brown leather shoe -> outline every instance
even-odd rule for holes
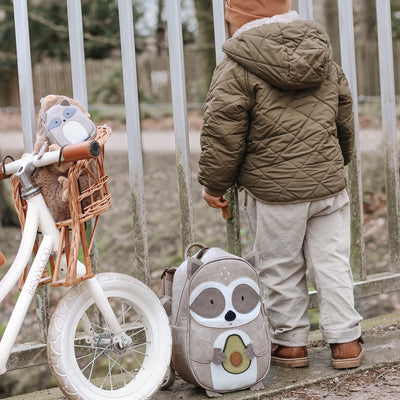
[[[351,342],[344,343],[330,344],[331,351],[332,357],[332,364],[333,368],[338,369],[355,368],[359,366],[364,357],[364,351],[360,343],[364,343],[364,342],[361,336],[360,338]]]
[[[306,346],[296,347],[290,347],[274,344],[272,344],[271,360],[271,364],[274,365],[289,368],[301,367],[305,367],[309,365],[309,359]]]

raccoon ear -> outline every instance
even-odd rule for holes
[[[60,105],[65,106],[70,106],[70,104],[68,100],[66,99],[64,99],[60,104]]]
[[[256,250],[252,250],[247,254],[245,255],[244,259],[256,269],[258,268],[259,262],[259,255],[257,251]]]
[[[204,263],[200,260],[196,258],[192,257],[188,257],[187,262],[187,275],[189,279],[193,276],[193,275],[203,264]]]

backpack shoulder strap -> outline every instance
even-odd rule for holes
[[[159,293],[159,297],[160,301],[169,317],[171,315],[172,301],[172,292],[174,275],[176,271],[177,267],[171,267],[173,268],[168,268],[163,271],[161,278],[161,285]]]

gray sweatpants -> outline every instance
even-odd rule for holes
[[[304,346],[308,343],[309,326],[308,311],[309,297],[306,278],[306,269],[318,294],[320,313],[320,329],[327,343],[343,343],[355,340],[361,335],[360,322],[362,318],[354,308],[353,279],[349,262],[350,248],[350,211],[348,193],[344,191],[335,196],[324,200],[284,205],[272,205],[263,203],[246,194],[245,208],[250,229],[255,239],[255,248],[260,254],[260,276],[265,292],[265,304],[272,332],[272,342],[286,346]]]

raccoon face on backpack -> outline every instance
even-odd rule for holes
[[[260,312],[261,302],[260,300],[261,296],[259,284],[251,276],[244,276],[244,271],[239,271],[240,276],[236,277],[234,270],[230,270],[229,266],[224,266],[217,273],[215,277],[211,281],[210,271],[205,272],[207,280],[203,282],[201,276],[196,278],[201,282],[194,288],[195,282],[192,282],[192,289],[189,300],[189,310],[192,318],[200,324],[204,326],[223,328],[230,328],[240,326],[249,322],[256,318]],[[201,268],[203,263],[195,259],[192,262],[192,268]]]
[[[205,389],[210,397],[223,393],[250,388],[254,390],[262,388],[262,381],[269,369],[270,361],[270,339],[268,323],[262,303],[261,286],[257,271],[258,255],[253,251],[243,258],[231,254],[219,248],[207,248],[203,245],[195,244],[203,249],[193,257],[189,257],[174,271],[173,278],[170,320],[173,338],[172,366],[182,378]]]

